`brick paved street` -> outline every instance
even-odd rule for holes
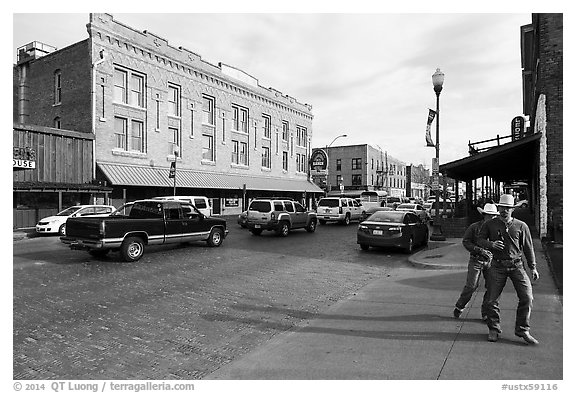
[[[14,379],[198,379],[252,350],[277,334],[285,331],[337,301],[352,294],[372,280],[385,277],[396,267],[407,265],[407,257],[398,252],[384,250],[361,253],[355,242],[356,225],[345,226],[331,225],[319,227],[315,234],[295,230],[286,238],[279,238],[268,232],[257,238],[231,222],[229,235],[221,248],[209,248],[203,243],[180,246],[162,246],[148,249],[143,259],[136,263],[121,263],[116,252],[100,261],[81,251],[72,251],[59,244],[58,238],[33,238],[14,243]],[[51,244],[51,252],[35,253],[41,244]]]

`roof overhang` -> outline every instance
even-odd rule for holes
[[[324,193],[321,189],[305,177],[301,179],[291,179],[253,176],[182,169],[178,168],[176,174],[176,187],[187,188],[214,189],[225,189],[236,190],[246,188],[246,190],[263,190],[293,192],[301,192]],[[170,168],[132,165],[115,163],[97,163],[97,167],[112,185],[155,187],[174,187],[174,179],[169,177]]]
[[[440,165],[440,172],[451,178],[458,180],[467,181],[476,179],[487,176],[497,181],[505,182],[531,179],[534,172],[536,160],[538,156],[541,133],[537,133],[509,143],[494,147],[488,150],[468,157],[444,164]]]

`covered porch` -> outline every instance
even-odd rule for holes
[[[460,206],[464,206],[465,217],[459,218],[440,217],[442,227],[463,233],[465,226],[479,218],[476,207],[488,202],[498,202],[500,195],[522,189],[525,195],[517,195],[518,199],[523,198],[527,200],[527,207],[515,210],[515,215],[520,219],[527,222],[530,226],[534,226],[534,214],[538,208],[538,183],[539,151],[541,134],[537,133],[509,142],[480,150],[470,149],[470,156],[441,165],[439,171],[446,177],[466,182],[466,193],[464,199],[459,202]],[[502,140],[498,138],[498,143]]]

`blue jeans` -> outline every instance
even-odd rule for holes
[[[469,302],[473,294],[479,286],[480,277],[481,273],[484,277],[486,289],[483,298],[483,302],[481,308],[481,313],[482,317],[487,317],[487,312],[488,296],[487,285],[488,279],[487,274],[487,270],[484,263],[478,261],[474,258],[470,258],[466,282],[460,296],[455,305],[455,307],[461,310],[464,309]]]
[[[532,286],[529,278],[523,266],[521,261],[514,267],[503,267],[494,261],[491,267],[488,271],[488,278],[487,282],[488,290],[488,316],[487,324],[490,330],[494,330],[501,334],[500,321],[500,310],[498,306],[500,297],[505,286],[508,278],[511,280],[519,300],[516,313],[515,334],[521,334],[529,331],[530,325],[529,325],[533,299]]]

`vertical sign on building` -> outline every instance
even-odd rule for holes
[[[512,120],[511,124],[511,128],[512,140],[517,140],[523,138],[525,133],[525,119],[521,116],[517,116]]]

